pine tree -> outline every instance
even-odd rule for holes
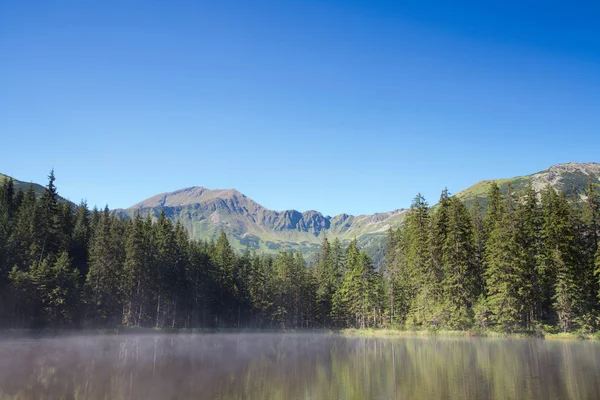
[[[33,185],[30,185],[24,195],[20,205],[17,211],[17,216],[14,237],[13,251],[14,255],[12,263],[22,270],[26,269],[35,261],[39,261],[39,252],[41,248],[41,243],[39,242],[38,225],[39,208],[37,205],[35,193]]]
[[[600,195],[590,176],[585,192],[586,194],[584,219],[588,229],[587,235],[589,236],[592,254],[596,252],[600,243]]]
[[[39,258],[41,260],[48,254],[53,255],[61,248],[62,240],[62,233],[60,223],[61,214],[58,202],[58,195],[56,187],[54,184],[55,180],[54,172],[52,169],[48,177],[49,181],[47,186],[39,202],[40,222],[38,228],[41,245],[42,243]]]
[[[390,305],[390,316],[392,324],[401,327],[405,324],[416,292],[416,280],[414,268],[407,262],[407,244],[408,242],[406,229],[398,228],[394,234],[394,238],[392,242],[395,246],[392,257],[387,266],[388,270]]]
[[[322,325],[328,325],[332,323],[331,317],[333,297],[340,285],[341,265],[343,262],[343,257],[341,247],[341,243],[336,238],[332,246],[326,237],[324,237],[321,246],[321,250],[313,267],[316,284],[316,295],[317,317],[318,322]]]
[[[442,277],[442,271],[444,247],[448,232],[449,219],[450,197],[447,189],[444,189],[440,195],[440,199],[431,218],[431,226],[430,243],[432,267],[435,275],[432,279],[437,282],[441,281]]]
[[[501,329],[509,332],[518,329],[522,323],[523,303],[519,288],[523,286],[523,276],[520,264],[519,253],[519,248],[516,241],[517,228],[515,220],[514,202],[508,192],[502,205],[497,207],[497,215],[490,215],[488,229],[491,229],[485,250],[485,274],[487,293],[487,308],[491,314],[491,320]]]
[[[90,243],[92,229],[90,225],[90,213],[85,202],[81,202],[75,212],[75,219],[69,253],[72,257],[72,261],[75,268],[79,270],[82,277],[86,277],[88,270],[88,261],[89,255],[88,251]]]
[[[489,236],[491,232],[495,227],[495,226],[502,218],[504,210],[504,205],[502,199],[502,195],[499,187],[496,182],[492,182],[487,194],[488,199],[486,217],[484,223],[486,231],[486,235]]]
[[[78,271],[73,269],[67,252],[63,251],[58,257],[54,263],[50,263],[48,258],[31,271],[31,277],[37,289],[37,295],[41,302],[43,307],[44,319],[49,323],[55,325],[62,325],[71,323],[75,319],[78,312],[79,288],[79,283],[80,279]]]
[[[444,299],[443,301],[444,311],[447,315],[446,319],[443,323],[451,328],[466,329],[472,324],[471,308],[479,295],[479,289],[475,257],[475,251],[472,224],[467,210],[463,203],[456,197],[451,197],[447,202],[447,224],[445,238],[442,249],[442,266],[443,276],[442,287]]]
[[[552,302],[552,306],[558,320],[558,325],[562,331],[569,331],[575,328],[579,319],[583,316],[585,309],[585,265],[582,261],[578,249],[577,237],[573,222],[573,215],[567,199],[564,193],[558,195],[553,188],[547,187],[542,194],[543,208],[542,241],[543,249],[541,269],[545,275],[548,291]]]
[[[438,304],[440,292],[439,271],[435,269],[431,254],[430,239],[430,218],[428,205],[424,197],[418,194],[413,201],[411,208],[407,214],[404,228],[406,235],[406,262],[409,269],[407,278],[409,282],[409,290],[414,293],[408,296],[413,299],[407,320],[410,324],[420,326],[429,326],[436,323],[434,315]]]
[[[133,221],[128,225],[125,247],[126,254],[122,279],[122,291],[124,294],[124,305],[123,324],[126,326],[140,326],[147,320],[148,304],[147,296],[149,296],[151,290],[147,281],[148,276],[146,268],[148,264],[149,253],[150,249],[144,229],[144,224],[139,212],[137,212]]]
[[[2,290],[8,279],[8,274],[11,267],[13,245],[12,244],[10,238],[14,229],[14,204],[13,200],[14,196],[14,184],[12,179],[10,178],[4,180],[0,186],[0,291]],[[2,312],[1,305],[0,307],[0,316]]]
[[[582,219],[583,225],[582,240],[584,244],[584,249],[582,249],[589,265],[588,270],[592,270],[597,276],[597,259],[600,247],[600,195],[590,176],[586,190],[586,196]],[[594,308],[593,304],[597,303],[597,296],[600,296],[600,281],[592,277],[589,282],[589,288],[585,291],[591,295],[587,300],[589,303],[586,308],[591,312]]]
[[[540,246],[541,242],[540,231],[541,227],[540,214],[537,198],[537,194],[533,188],[530,182],[525,191],[523,200],[518,205],[515,214],[516,230],[515,237],[518,254],[518,265],[520,269],[521,280],[522,284],[517,288],[519,297],[523,303],[523,322],[526,327],[531,329],[535,321],[540,320],[542,313],[543,300],[542,279],[540,272]]]
[[[122,320],[121,294],[122,270],[124,259],[124,250],[122,245],[123,231],[120,221],[111,217],[108,207],[106,206],[99,219],[90,248],[90,263],[86,281],[86,285],[90,293],[90,300],[91,311],[99,323],[109,323]]]
[[[598,282],[598,286],[600,287],[600,247],[599,247],[595,255],[595,269],[594,273],[597,278]],[[598,291],[597,295],[600,303],[600,291]]]
[[[176,322],[177,312],[177,294],[178,278],[181,274],[180,269],[181,255],[178,250],[175,238],[175,233],[172,222],[167,217],[163,209],[155,225],[154,245],[156,248],[157,255],[155,261],[157,282],[156,297],[156,305],[155,322],[157,327],[168,323],[174,327]]]
[[[333,312],[336,317],[338,322],[344,324],[350,324],[358,328],[363,328],[369,325],[369,315],[372,310],[377,308],[378,295],[372,262],[367,255],[359,250],[356,238],[349,245],[346,250],[346,263],[341,286],[334,296],[333,303]]]
[[[470,216],[473,228],[475,252],[474,257],[475,257],[474,264],[475,262],[477,292],[481,294],[485,294],[485,280],[483,276],[484,268],[484,262],[485,244],[487,240],[486,230],[484,220],[484,216],[481,205],[477,198],[473,203],[470,210]]]
[[[224,231],[221,231],[212,251],[212,255],[217,269],[216,283],[217,287],[217,306],[220,312],[218,319],[224,324],[231,323],[234,319],[236,308],[237,289],[234,284],[234,271],[236,259],[235,254],[230,244]]]

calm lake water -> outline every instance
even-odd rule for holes
[[[321,334],[176,334],[74,337],[37,339],[0,339],[0,399],[281,399],[600,399],[600,343],[584,341],[547,341],[535,339],[433,338],[367,339]]]

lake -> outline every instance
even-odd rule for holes
[[[443,338],[429,337],[401,338],[361,338],[324,334],[231,333],[227,334],[165,334],[81,336],[29,339],[0,339],[0,399],[286,399],[600,399],[600,343],[589,341],[547,341],[539,339]]]

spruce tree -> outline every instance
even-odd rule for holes
[[[598,281],[598,285],[600,288],[600,247],[599,247],[595,255],[595,268],[594,273]],[[597,293],[598,299],[600,304],[600,289]]]
[[[39,259],[42,260],[47,254],[54,255],[61,247],[62,242],[61,219],[61,213],[58,202],[58,195],[56,187],[54,184],[55,180],[54,172],[52,169],[47,179],[49,179],[48,184],[39,202],[39,213],[40,217],[38,229],[41,245]]]
[[[597,272],[597,257],[600,246],[600,195],[596,186],[590,176],[585,194],[586,196],[582,219],[583,221],[583,241],[584,247],[583,251],[589,265],[588,270],[592,270],[596,276]],[[588,299],[589,305],[587,306],[589,314],[594,310],[593,306],[597,301],[597,296],[600,295],[600,280],[592,278],[589,283],[589,287],[586,291],[592,296]]]
[[[416,288],[416,281],[413,266],[408,263],[407,258],[407,236],[406,229],[398,228],[394,234],[394,238],[393,242],[396,247],[393,253],[393,257],[388,265],[389,294],[390,298],[390,316],[392,324],[402,327],[406,322],[415,294]]]
[[[147,282],[148,275],[146,269],[150,248],[144,230],[144,224],[139,212],[136,212],[134,219],[128,226],[125,247],[125,260],[122,279],[122,290],[124,294],[124,305],[123,324],[126,326],[140,326],[147,320],[148,308],[148,302],[147,298],[150,294],[150,288]]]
[[[439,299],[440,291],[439,271],[435,267],[432,259],[430,243],[430,220],[429,207],[424,197],[419,193],[413,201],[410,210],[407,214],[404,228],[407,236],[406,245],[406,262],[409,268],[408,274],[409,290],[415,294],[411,295],[412,303],[408,318],[409,323],[418,326],[429,326],[437,323],[434,316]]]
[[[356,238],[349,245],[346,250],[346,262],[341,285],[337,292],[335,293],[333,303],[333,312],[337,319],[338,323],[349,324],[358,328],[363,328],[369,326],[371,316],[373,316],[373,311],[378,309],[380,298],[377,285],[377,281],[374,276],[375,272],[371,261],[366,253],[359,250]]]
[[[219,323],[227,324],[236,319],[235,317],[236,305],[237,289],[234,284],[234,271],[236,259],[234,251],[230,244],[224,231],[221,231],[213,249],[212,254],[216,267],[217,302],[220,315],[218,315]]]
[[[474,246],[474,260],[476,272],[476,276],[477,292],[481,295],[485,293],[485,280],[483,276],[484,268],[484,263],[485,243],[487,242],[487,238],[485,224],[485,219],[481,204],[477,198],[472,204],[469,212],[471,221],[473,226]]]
[[[31,271],[32,278],[37,289],[37,296],[41,301],[43,308],[43,315],[45,320],[53,325],[63,325],[71,323],[76,317],[78,313],[79,301],[79,283],[80,279],[78,271],[72,268],[71,262],[67,252],[64,250],[52,264],[46,259],[36,268]]]
[[[81,276],[86,277],[88,269],[89,248],[92,230],[90,224],[90,212],[87,207],[86,203],[82,201],[75,211],[75,219],[71,241],[71,246],[69,252],[72,257],[73,266],[80,271]]]
[[[320,251],[313,266],[313,271],[315,279],[317,283],[316,296],[316,301],[318,312],[318,321],[323,325],[327,325],[329,322],[329,318],[331,311],[332,298],[336,289],[332,278],[331,246],[326,236],[324,236],[322,242]]]
[[[515,215],[516,228],[515,237],[518,254],[520,272],[522,280],[522,284],[517,288],[519,295],[523,302],[523,323],[528,328],[532,328],[534,322],[540,320],[542,313],[543,296],[542,283],[542,279],[540,273],[540,249],[541,242],[540,231],[541,227],[540,214],[537,198],[537,194],[533,188],[530,182],[525,191],[523,199],[518,203]]]
[[[577,234],[574,228],[572,211],[564,193],[558,194],[552,187],[547,187],[542,194],[543,208],[542,241],[543,246],[542,267],[548,287],[553,310],[556,314],[558,325],[562,331],[569,331],[575,329],[585,311],[585,287],[586,280],[585,265],[580,258]]]
[[[430,237],[431,257],[433,268],[437,276],[433,277],[436,282],[441,280],[444,246],[448,234],[450,199],[448,191],[445,187],[440,196],[440,199],[431,218],[431,232]]]
[[[491,314],[491,319],[501,330],[510,332],[520,328],[522,321],[524,303],[519,288],[523,287],[523,275],[519,257],[519,248],[516,240],[517,228],[515,217],[514,203],[509,192],[506,196],[504,202],[496,208],[497,215],[490,216],[488,229],[491,229],[485,249],[485,273],[487,296],[487,308]]]
[[[473,230],[469,214],[463,203],[457,197],[451,197],[448,201],[447,211],[448,215],[446,234],[442,249],[442,268],[443,276],[442,287],[444,299],[442,303],[445,309],[446,319],[443,323],[451,328],[466,329],[472,324],[471,308],[479,295],[478,274],[475,262],[475,251]]]
[[[487,194],[487,200],[488,198],[486,217],[484,222],[487,236],[489,236],[491,232],[495,227],[495,226],[502,218],[504,210],[503,211],[504,204],[503,206],[502,195],[500,189],[495,181],[491,183],[491,184]]]
[[[14,184],[12,179],[10,178],[4,180],[0,186],[0,291],[2,290],[8,279],[8,273],[11,267],[13,246],[11,242],[11,238],[14,228],[14,205],[13,201],[14,195]],[[0,307],[0,315],[2,312],[1,305]]]
[[[121,292],[122,284],[122,270],[124,259],[124,250],[122,245],[123,231],[120,221],[112,217],[107,206],[99,217],[90,248],[90,260],[86,283],[89,293],[90,312],[99,323],[107,324],[122,320]]]
[[[14,232],[13,256],[12,263],[22,270],[26,269],[35,261],[39,261],[39,252],[41,248],[41,244],[39,241],[38,219],[39,213],[39,207],[37,207],[37,202],[33,185],[30,185],[24,195],[20,205],[17,211],[15,231]]]

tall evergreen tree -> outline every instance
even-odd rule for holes
[[[217,302],[220,313],[217,317],[222,324],[230,323],[234,318],[237,304],[237,289],[234,284],[235,253],[228,240],[224,231],[221,231],[213,249],[212,254],[216,267]]]
[[[447,229],[442,249],[442,266],[443,276],[442,287],[444,299],[443,303],[448,319],[443,323],[451,328],[466,329],[471,326],[472,322],[471,308],[479,296],[478,273],[475,261],[475,249],[472,224],[467,210],[463,203],[456,197],[451,197],[448,201],[448,216]]]
[[[61,219],[61,213],[58,201],[58,195],[56,187],[54,184],[55,180],[54,172],[52,169],[47,179],[49,179],[48,184],[39,202],[39,212],[40,218],[38,228],[39,235],[41,243],[39,258],[41,261],[47,254],[54,255],[61,247],[62,242]]]
[[[519,248],[516,241],[517,229],[515,217],[514,203],[509,192],[506,196],[504,202],[497,206],[497,215],[492,215],[488,218],[489,224],[487,229],[491,229],[485,252],[485,277],[488,296],[487,301],[488,308],[492,315],[492,321],[501,329],[509,332],[518,329],[522,323],[523,307],[523,301],[519,288],[523,287],[523,276],[519,256]]]
[[[440,272],[432,260],[430,243],[430,218],[429,207],[424,197],[419,193],[413,201],[410,210],[407,214],[404,228],[407,236],[406,245],[406,262],[410,269],[408,279],[411,283],[409,287],[414,294],[409,297],[413,298],[408,318],[411,324],[419,326],[429,326],[436,323],[434,315],[438,304],[440,292]]]
[[[147,280],[149,276],[148,272],[146,268],[149,264],[149,253],[150,249],[147,237],[144,231],[144,224],[139,211],[137,212],[133,221],[128,226],[125,247],[126,253],[122,279],[122,291],[124,294],[124,305],[123,324],[126,326],[139,326],[148,320],[149,302],[147,298],[151,293],[151,289]]]
[[[553,188],[547,187],[542,194],[543,206],[542,243],[543,241],[542,269],[545,274],[553,309],[556,314],[560,330],[569,331],[575,328],[578,320],[584,314],[585,292],[585,268],[578,256],[577,236],[573,224],[573,215],[566,197],[564,193],[559,195]]]
[[[529,328],[533,328],[533,323],[541,319],[543,302],[542,278],[540,272],[540,265],[541,238],[540,233],[541,227],[540,212],[537,199],[537,195],[530,182],[525,191],[524,198],[518,203],[515,215],[516,228],[515,237],[518,259],[519,272],[521,276],[521,285],[517,287],[519,298],[523,301],[522,310],[523,314],[522,319],[524,325]]]
[[[122,321],[122,302],[121,289],[122,269],[124,258],[124,250],[122,245],[123,231],[120,221],[111,217],[108,207],[106,206],[99,219],[90,248],[90,259],[89,268],[86,280],[87,287],[90,293],[90,310],[93,317],[100,323],[108,324]]]
[[[474,260],[477,278],[476,283],[478,287],[476,291],[481,294],[485,293],[485,280],[483,276],[484,268],[484,262],[485,244],[487,241],[486,229],[484,221],[485,221],[481,204],[477,198],[473,203],[470,210],[470,217],[473,225],[474,243],[474,254],[475,260]]]

